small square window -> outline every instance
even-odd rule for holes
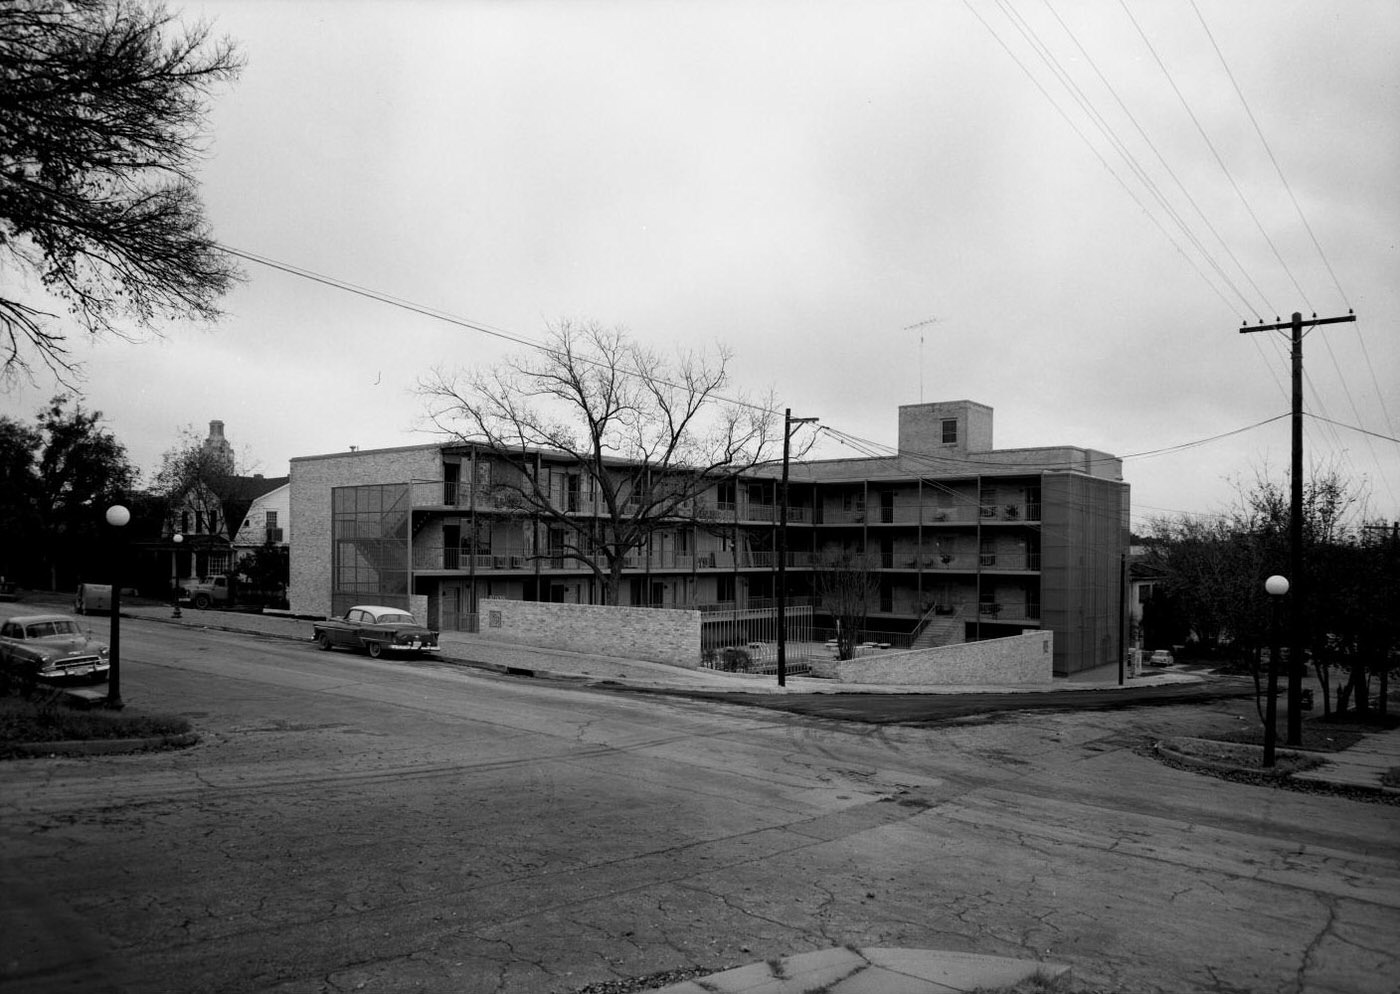
[[[955,443],[958,441],[957,432],[957,425],[958,423],[956,419],[944,419],[941,424],[942,438],[942,443]]]

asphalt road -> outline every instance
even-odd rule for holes
[[[712,692],[678,688],[616,687],[621,691],[639,694],[673,696],[783,711],[801,715],[874,724],[932,724],[976,716],[1003,715],[1009,712],[1063,712],[1120,711],[1131,708],[1207,704],[1255,697],[1253,681],[1247,677],[1212,677],[1207,683],[1096,689],[1061,690],[1030,693],[904,694],[863,693],[765,694]]]
[[[1233,784],[1168,768],[1136,752],[1146,739],[1186,720],[1235,721],[1228,704],[1015,715],[993,724],[902,725],[837,722],[708,700],[616,693],[442,665],[381,661],[274,640],[132,622],[123,624],[123,692],[130,708],[186,713],[205,738],[182,752],[0,763],[0,988],[21,991],[567,992],[598,981],[696,965],[716,968],[845,944],[939,948],[1068,962],[1083,979],[1122,991],[1396,991],[1400,974],[1400,835],[1396,808]]]

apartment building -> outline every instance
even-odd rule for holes
[[[878,591],[867,626],[908,644],[947,644],[1047,628],[1055,630],[1055,672],[1064,675],[1118,662],[1129,495],[1117,457],[1072,446],[995,450],[992,408],[965,400],[900,407],[897,452],[891,456],[793,463],[788,498],[786,588],[793,603],[813,602],[823,564],[844,553],[863,563]],[[292,460],[289,515],[293,525],[290,604],[297,613],[334,614],[359,601],[404,605],[438,628],[471,628],[479,601],[488,597],[588,603],[602,602],[600,581],[570,550],[571,535],[503,497],[500,484],[519,469],[472,445],[437,444],[303,457]],[[770,610],[776,593],[780,470],[765,466],[738,479],[724,480],[681,506],[625,564],[620,604],[736,610]],[[599,500],[586,474],[557,454],[540,452],[531,470],[557,509],[584,520],[600,518]]]

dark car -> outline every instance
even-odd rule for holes
[[[378,658],[384,653],[431,653],[439,651],[438,632],[417,623],[412,615],[400,608],[369,605],[351,607],[342,618],[335,618],[316,623],[313,628],[313,638],[322,649],[327,650],[338,647],[366,650],[372,658]]]
[[[76,619],[59,613],[13,617],[0,624],[0,679],[7,687],[12,681],[30,689],[38,682],[62,683],[79,682],[100,682],[108,678],[109,652],[107,644],[89,638]]]

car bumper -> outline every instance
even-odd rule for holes
[[[38,680],[47,683],[89,683],[105,681],[109,675],[109,664],[79,664],[71,666],[42,669],[36,675]]]
[[[440,647],[436,645],[425,645],[417,643],[382,643],[383,647],[385,651],[396,652],[440,652]]]

